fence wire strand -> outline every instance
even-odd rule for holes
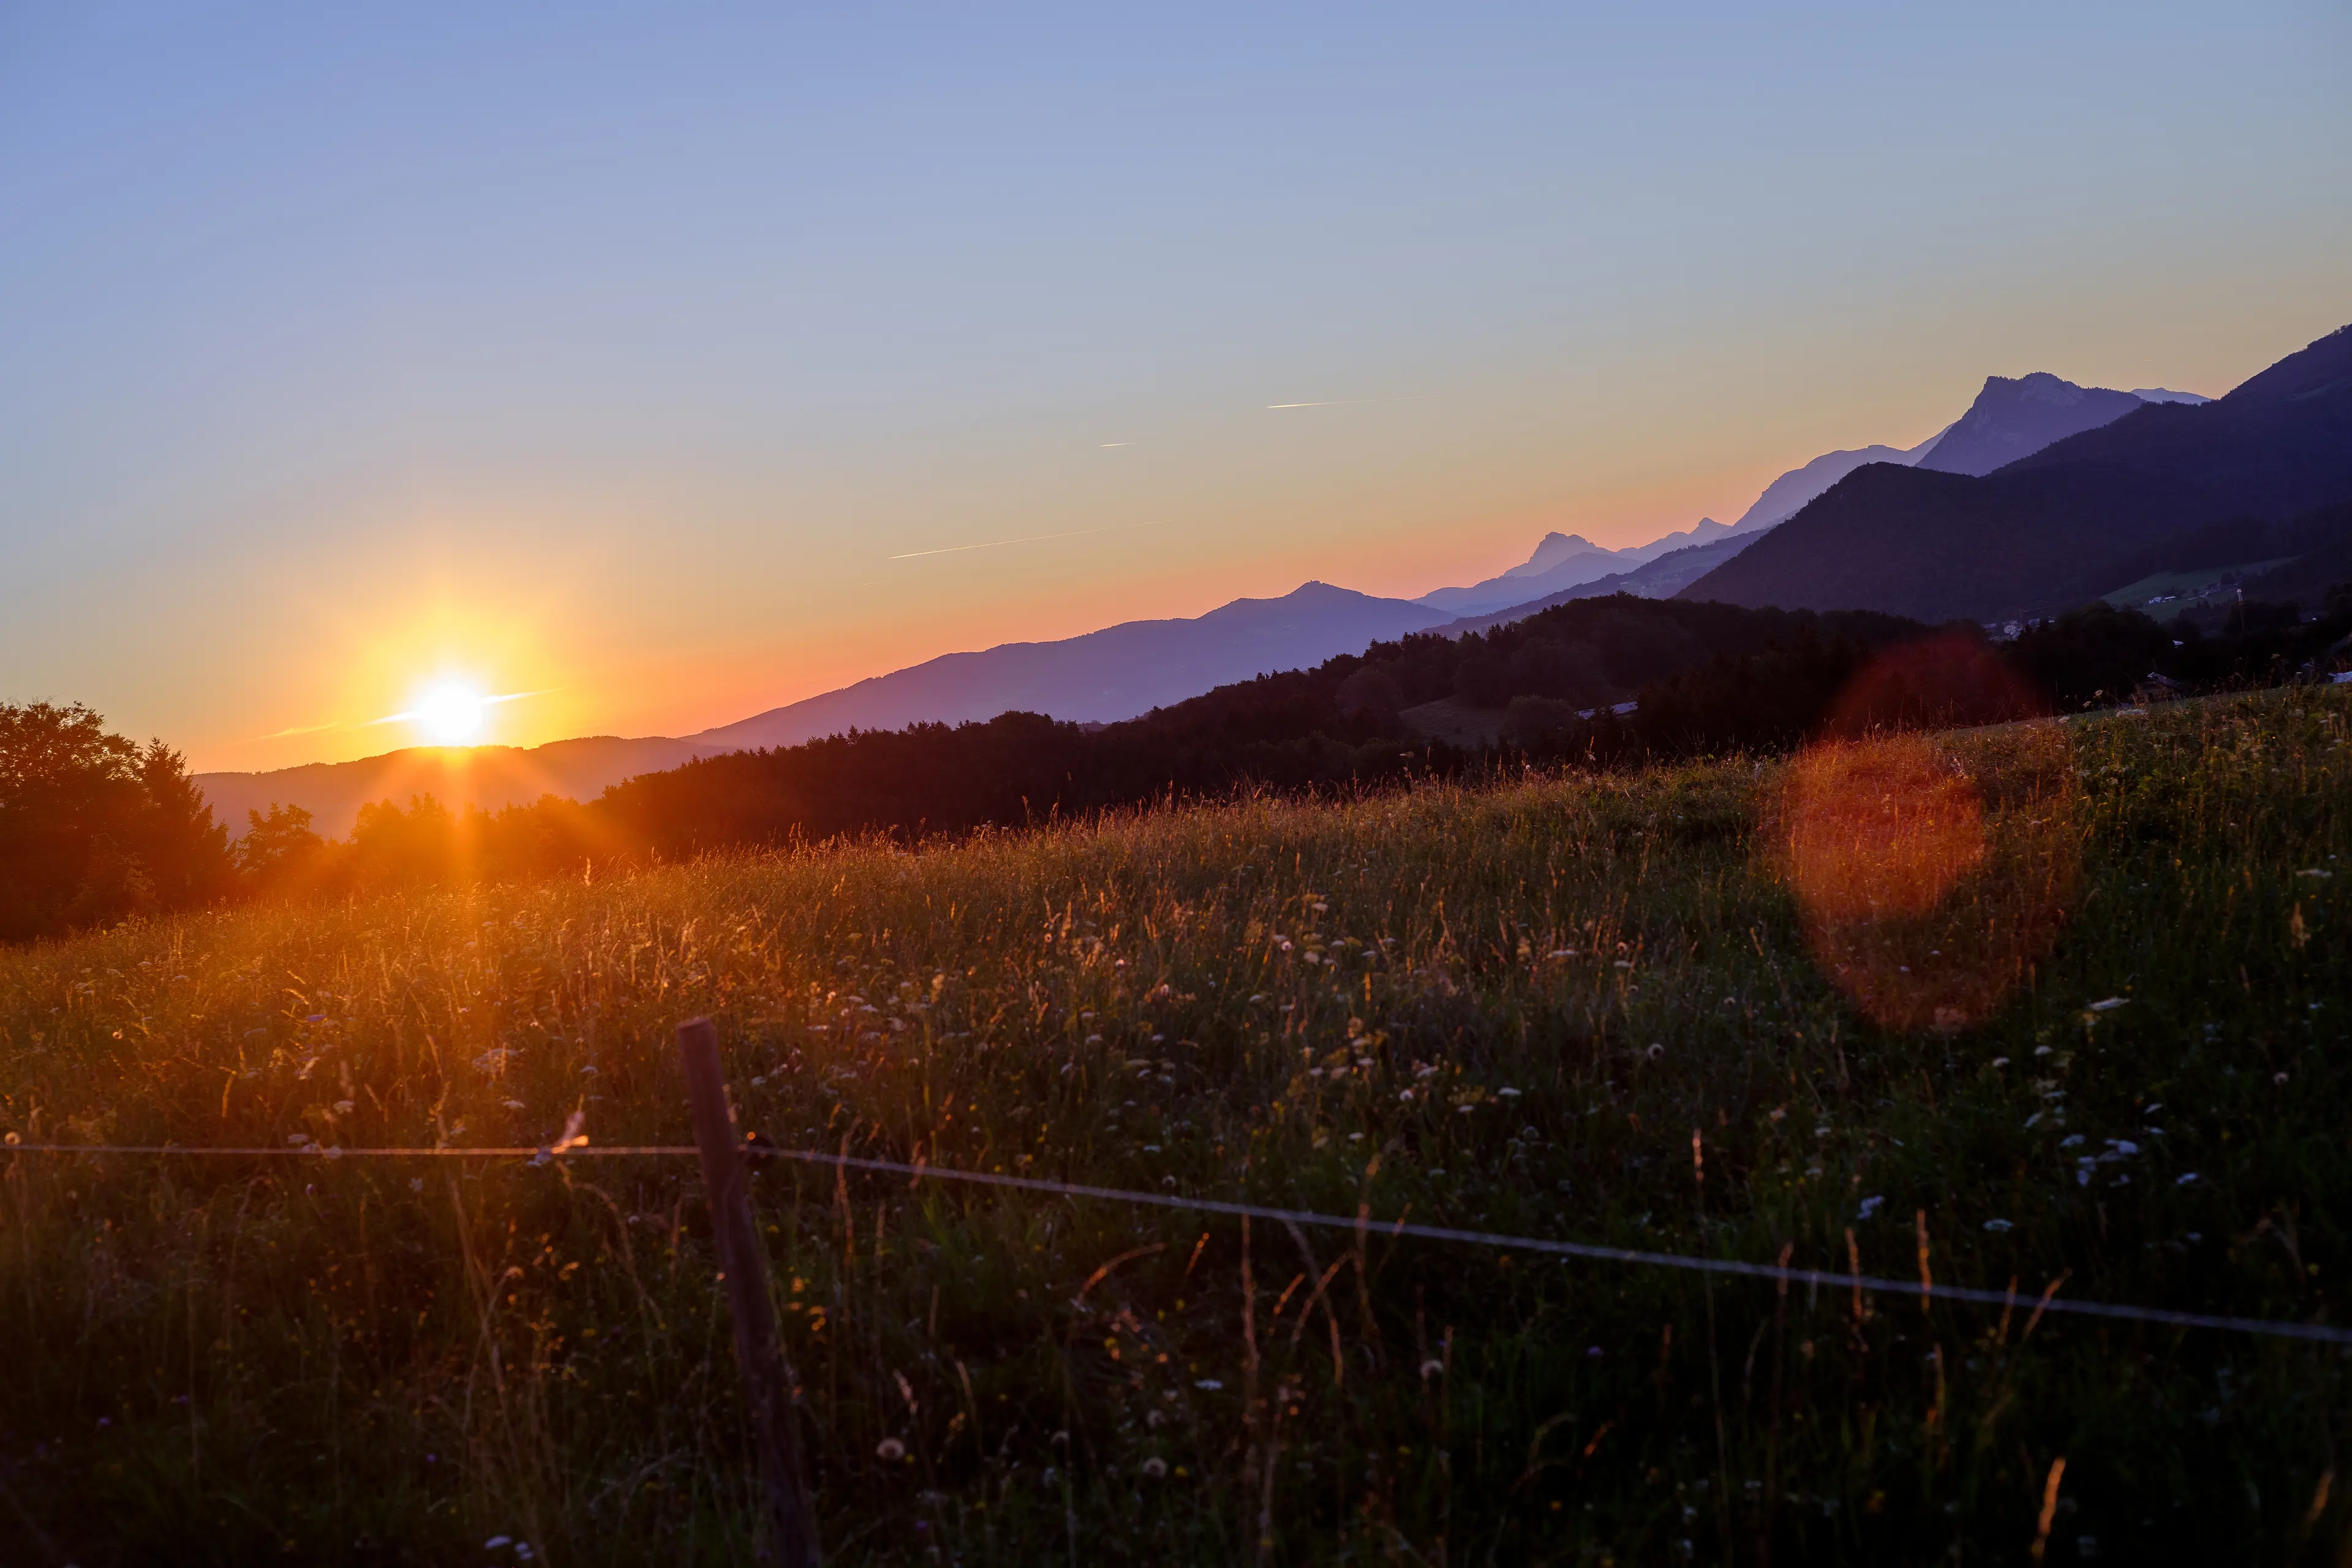
[[[746,1142],[743,1153],[754,1163],[776,1161],[923,1180],[936,1180],[1296,1225],[1561,1257],[1952,1301],[2007,1307],[2037,1299],[2002,1290],[1624,1247],[1288,1208],[1196,1196],[1117,1188]],[[308,1159],[331,1163],[348,1159],[520,1158],[538,1165],[578,1159],[699,1157],[694,1145],[590,1145],[583,1142],[570,1146],[341,1147],[317,1145],[231,1147],[15,1142],[0,1145],[0,1152]],[[2194,1312],[2123,1303],[2059,1298],[2054,1283],[2037,1310],[2351,1346],[2352,1330],[2326,1324]]]

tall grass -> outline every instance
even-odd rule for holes
[[[2048,1559],[2330,1561],[2346,1526],[2333,1461],[2352,1387],[2331,1349],[2035,1314],[2043,1291],[2250,1315],[2340,1317],[2347,1185],[2346,700],[2299,691],[2064,726],[1950,735],[1937,753],[1978,784],[1995,851],[1874,934],[1799,907],[1781,765],[1748,761],[1395,793],[1339,805],[1247,802],[909,851],[872,844],[711,859],[630,877],[190,917],[0,955],[0,1122],[27,1141],[357,1145],[544,1142],[578,1110],[596,1143],[688,1141],[670,1028],[693,1013],[718,1020],[745,1122],[784,1144],[1370,1215],[1353,1236],[793,1167],[757,1179],[829,1556],[837,1562],[2025,1560],[2060,1457]],[[0,1543],[33,1562],[735,1562],[748,1550],[752,1471],[692,1162],[229,1161],[16,1154],[0,1183],[0,1331],[20,1353],[0,1385]],[[1377,1221],[1416,1220],[2017,1289],[2010,1312],[1394,1241]],[[1903,990],[1893,1010],[1822,968],[1851,960]]]

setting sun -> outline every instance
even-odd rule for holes
[[[426,689],[418,699],[407,717],[430,742],[443,745],[466,745],[478,741],[487,728],[488,709],[499,700],[463,680],[444,680]]]

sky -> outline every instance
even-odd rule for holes
[[[1398,597],[1494,575],[1555,528],[1618,546],[1740,512],[1773,476],[1825,450],[1932,435],[1995,373],[2215,394],[2352,317],[2352,16],[2339,2],[2041,4],[1873,5],[966,7],[0,5],[0,701],[81,701],[211,770],[336,760],[408,745],[419,690],[451,677],[498,693],[493,739],[691,732],[946,652],[1204,610],[1317,579]]]

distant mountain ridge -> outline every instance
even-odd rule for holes
[[[2070,437],[2107,425],[2143,405],[2145,400],[2131,393],[2081,386],[2048,373],[2034,373],[2017,379],[1990,375],[1970,407],[1914,466],[1924,470],[1981,476]]]
[[[634,775],[728,752],[783,746],[853,730],[895,730],[920,722],[959,722],[1020,710],[1077,721],[1119,721],[1260,674],[1306,668],[1449,621],[1445,612],[1315,582],[1276,599],[1237,599],[1198,617],[1130,622],[1060,641],[1012,644],[942,657],[687,737],[565,741],[526,751],[505,747],[409,750],[344,763],[310,765],[260,773],[206,773],[196,781],[233,835],[245,832],[245,811],[293,803],[313,812],[321,833],[346,834],[362,804],[429,793],[454,808],[474,804],[491,810],[553,794],[585,799]]]
[[[1826,453],[1777,478],[1730,528],[1733,534],[1753,534],[1780,522],[1863,464],[1876,462],[1913,465],[1935,447],[1944,433],[1910,448],[1899,449],[1881,445]]]
[[[314,763],[261,773],[217,772],[195,774],[194,780],[233,837],[246,833],[247,810],[267,813],[274,805],[296,805],[312,813],[315,830],[332,837],[348,834],[362,806],[388,799],[404,805],[413,795],[430,795],[453,807],[478,805],[487,810],[532,803],[547,795],[584,800],[635,774],[666,770],[725,749],[667,738],[591,737],[556,742],[529,749],[492,745],[449,748],[412,748],[339,763]]]
[[[1312,582],[1280,598],[1234,601],[1198,617],[1127,623],[1075,637],[951,654],[683,738],[587,738],[533,748],[414,749],[358,761],[255,773],[209,773],[197,780],[233,833],[243,832],[245,811],[289,802],[313,811],[320,831],[341,836],[366,803],[430,793],[447,804],[496,809],[552,794],[583,800],[635,775],[736,750],[779,747],[843,731],[987,719],[1021,710],[1081,721],[1116,722],[1259,674],[1313,667],[1332,657],[1423,630],[1459,637],[1574,600],[1621,593],[1662,599],[1717,580],[1722,568],[1852,475],[1878,467],[1897,470],[1940,453],[1950,463],[1980,461],[1983,452],[2107,412],[2116,398],[2179,415],[2205,399],[2156,388],[2125,394],[2084,388],[2040,372],[2016,380],[1991,376],[1966,416],[1912,448],[1874,446],[1827,453],[1778,477],[1731,526],[1709,520],[1638,545],[1611,551],[1578,534],[1548,532],[1525,562],[1487,581],[1402,602]]]
[[[2240,519],[2272,523],[2352,498],[2352,327],[2313,342],[2218,399],[2200,404],[2139,402],[2122,416],[2065,437],[1982,476],[1875,464],[1861,467],[1755,544],[1681,591],[1681,596],[1752,605],[1874,609],[1931,621],[2037,614],[2084,601],[2132,579],[2109,577],[2166,539]]]
[[[690,743],[740,749],[785,745],[852,729],[897,729],[909,723],[988,719],[1008,710],[1034,711],[1066,720],[1107,722],[1123,720],[1255,675],[1312,666],[1340,653],[1360,653],[1371,643],[1432,628],[1451,618],[1430,607],[1312,582],[1277,599],[1238,599],[1196,618],[1130,622],[1055,642],[1004,644],[979,652],[952,654],[685,738]]]
[[[1474,585],[1436,590],[1412,602],[1469,616],[1486,615],[1538,600],[1547,605],[1578,596],[1562,591],[1616,578],[1655,559],[1722,538],[1735,531],[1733,527],[1704,517],[1692,528],[1661,536],[1644,544],[1612,549],[1599,546],[1579,535],[1546,534],[1526,563]]]

